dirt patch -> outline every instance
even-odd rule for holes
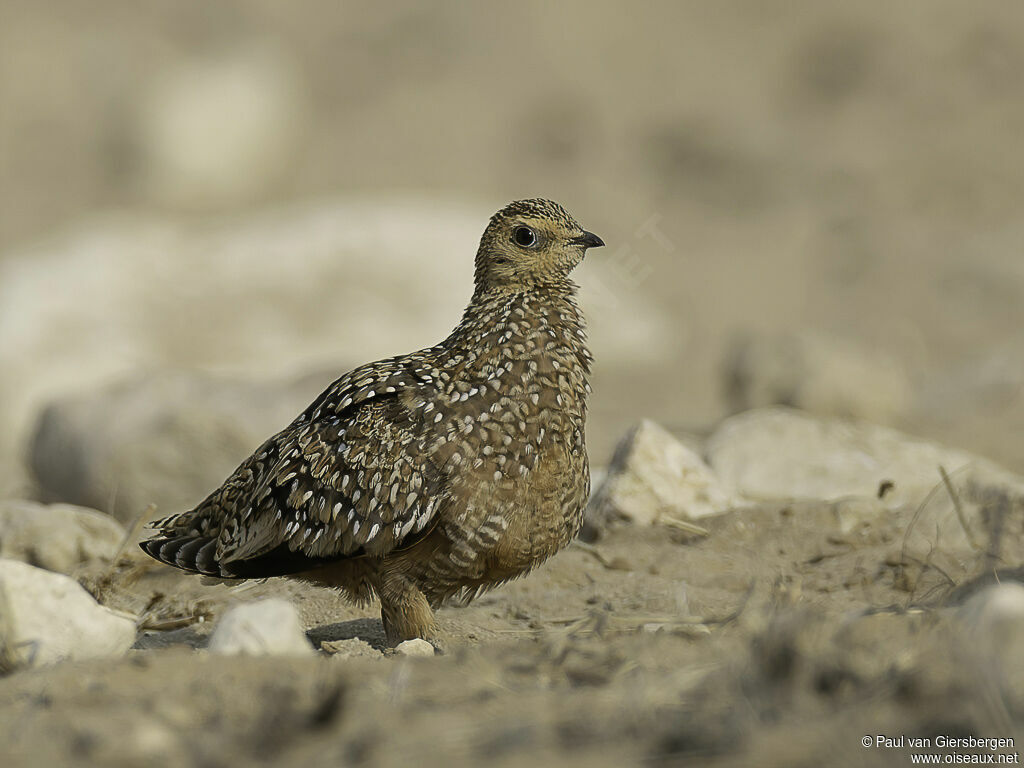
[[[87,580],[107,604],[143,611],[147,629],[130,655],[120,661],[66,664],[0,680],[0,737],[12,765],[236,765],[242,762],[349,764],[494,765],[558,764],[596,766],[644,763],[709,765],[906,765],[910,749],[864,749],[861,738],[877,734],[1021,737],[1021,674],[1005,668],[997,679],[972,652],[948,603],[958,594],[949,589],[912,596],[894,558],[910,515],[897,515],[844,535],[830,504],[755,507],[704,521],[706,537],[659,527],[614,529],[595,545],[574,545],[529,577],[494,591],[469,606],[441,609],[443,655],[428,660],[377,654],[383,638],[375,607],[353,608],[327,590],[279,579],[237,587],[215,586],[132,558],[106,577]],[[212,657],[202,650],[210,627],[229,603],[271,595],[287,597],[297,605],[314,644],[328,652],[309,659]]]

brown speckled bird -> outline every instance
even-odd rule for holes
[[[584,432],[591,360],[570,274],[589,249],[605,243],[582,228],[558,203],[533,198],[512,203],[491,217],[476,255],[474,293],[459,325],[438,346],[364,365],[339,378],[285,429],[268,440],[195,509],[154,522],[160,534],[140,545],[150,556],[181,569],[223,578],[257,578],[286,575],[343,589],[356,602],[378,596],[388,643],[434,634],[433,608],[454,595],[469,597],[530,570],[567,544],[580,529],[590,484]]]

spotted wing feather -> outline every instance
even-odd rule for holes
[[[379,556],[408,543],[429,527],[446,501],[446,474],[429,450],[433,421],[424,417],[423,409],[430,396],[431,378],[414,355],[360,367],[335,382],[285,429],[265,443],[218,489],[192,511],[153,523],[164,536],[143,544],[146,551],[164,561],[182,568],[227,576],[266,575],[299,571],[344,557],[367,553]]]

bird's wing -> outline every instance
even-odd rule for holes
[[[154,523],[166,537],[194,536],[217,541],[211,554],[223,572],[243,574],[256,559],[271,556],[289,561],[288,570],[300,570],[341,557],[364,553],[381,555],[410,542],[430,527],[448,495],[443,451],[438,451],[430,400],[435,391],[430,373],[413,358],[398,358],[358,368],[335,382],[287,428],[269,440],[238,468],[224,484],[193,511]]]

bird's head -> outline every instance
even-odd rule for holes
[[[527,290],[548,284],[565,284],[568,275],[583,259],[587,248],[605,245],[601,238],[585,230],[558,203],[538,198],[512,202],[492,217],[482,237],[476,258],[476,290],[495,289]]]

